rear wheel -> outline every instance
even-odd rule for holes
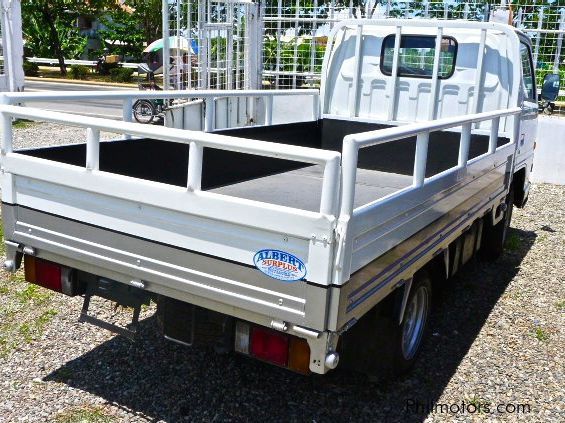
[[[139,123],[145,124],[149,124],[153,121],[156,114],[156,110],[154,104],[147,100],[139,100],[134,103],[133,108],[133,113],[135,120]]]
[[[399,323],[397,305],[402,297],[402,292],[398,292],[398,298],[391,297],[386,299],[373,310],[365,316],[349,331],[345,333],[342,339],[342,362],[344,367],[365,373],[379,378],[392,379],[408,372],[413,366],[421,350],[422,344],[427,332],[432,301],[432,286],[430,278],[425,271],[421,271],[414,278],[407,301],[402,322]]]
[[[429,307],[430,295],[428,286],[421,284],[417,288],[415,292],[413,291],[404,314],[402,327],[401,344],[401,349],[402,355],[405,360],[410,360],[415,357],[418,351],[426,325]]]
[[[483,238],[481,242],[481,247],[480,254],[482,258],[488,261],[494,261],[502,255],[507,234],[510,224],[513,212],[514,198],[514,189],[511,188],[506,198],[505,203],[506,210],[505,210],[503,219],[495,225],[491,225],[485,224],[483,231]]]
[[[432,285],[428,274],[423,272],[415,277],[410,291],[401,324],[396,323],[392,328],[390,337],[394,349],[392,357],[391,369],[390,373],[396,376],[401,375],[409,371],[413,366],[421,350],[422,342],[427,332],[432,299]]]

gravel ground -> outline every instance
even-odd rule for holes
[[[304,377],[236,355],[218,355],[204,349],[189,349],[164,341],[159,335],[152,305],[143,311],[140,341],[134,343],[91,326],[77,322],[82,300],[55,295],[22,282],[21,273],[14,276],[2,273],[0,280],[0,422],[39,421],[71,422],[218,421],[472,421],[495,420],[506,421],[559,422],[565,420],[564,376],[565,248],[565,187],[537,184],[532,189],[527,209],[515,211],[506,254],[495,263],[471,263],[461,275],[450,282],[453,287],[437,294],[431,323],[433,335],[425,342],[423,352],[412,375],[388,384],[338,370],[323,376]],[[125,324],[129,310],[114,310],[109,303],[97,301],[94,308],[104,318]],[[21,141],[53,127],[33,126],[18,130]],[[76,134],[60,131],[49,142],[68,142]],[[531,410],[515,413],[494,410],[499,404],[511,411],[525,405]],[[430,412],[430,404],[443,404]],[[442,412],[448,405],[452,412]]]
[[[86,130],[83,128],[79,128],[49,123],[39,123],[24,121],[20,121],[15,124],[13,144],[14,150],[26,148],[34,148],[49,145],[56,145],[76,143],[82,143],[86,141]],[[101,140],[109,140],[119,135],[106,132],[101,132]]]

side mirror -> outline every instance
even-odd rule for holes
[[[560,74],[547,74],[544,79],[541,91],[541,99],[552,102],[556,100],[559,94],[560,86]]]

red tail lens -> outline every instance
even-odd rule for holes
[[[250,354],[260,359],[282,366],[286,367],[288,362],[289,340],[287,336],[266,328],[258,327],[254,327],[252,330],[251,337]]]
[[[62,267],[58,264],[26,255],[24,258],[25,276],[26,281],[33,283],[38,285],[58,292],[62,292]]]

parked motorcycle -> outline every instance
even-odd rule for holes
[[[555,101],[559,95],[560,85],[560,74],[547,74],[544,79],[542,86],[541,92],[538,96],[538,108],[539,112],[548,115],[552,115],[555,108]]]
[[[168,105],[166,101],[162,99],[139,99],[132,106],[134,119],[139,123],[148,124],[152,123],[156,118],[161,119],[164,117],[164,113]],[[138,83],[139,89],[143,91],[148,90],[163,90],[156,82],[154,72],[144,65],[140,65],[138,74],[146,74],[145,80]]]

